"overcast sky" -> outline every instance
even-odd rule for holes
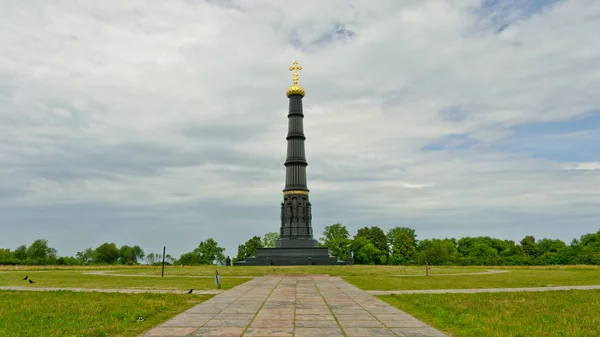
[[[295,59],[303,66],[299,79],[306,91],[304,102],[308,185],[313,206],[313,229],[318,238],[326,225],[341,222],[354,234],[361,226],[377,225],[386,230],[397,225],[414,227],[419,239],[484,235],[517,241],[526,235],[569,240],[600,229],[600,38],[600,1],[411,0],[344,1],[103,1],[99,2],[2,0],[0,8],[0,246],[13,249],[43,237],[64,256],[107,242],[142,246],[147,253],[160,251],[163,245],[176,257],[212,237],[235,257],[237,246],[251,237],[279,229],[280,204],[284,188],[288,100],[284,93],[293,80],[288,68]]]

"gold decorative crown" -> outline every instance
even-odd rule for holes
[[[289,68],[290,71],[293,71],[293,85],[289,86],[286,93],[287,97],[289,97],[293,95],[301,95],[303,98],[305,95],[305,91],[303,87],[299,85],[298,84],[299,75],[298,74],[298,70],[302,70],[302,66],[299,65],[297,61],[294,61],[292,65]]]

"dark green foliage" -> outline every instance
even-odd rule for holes
[[[394,227],[388,231],[386,236],[388,243],[391,248],[391,254],[387,264],[399,265],[400,264],[410,264],[415,261],[417,249],[417,243],[415,230],[407,227]]]
[[[247,241],[244,246],[245,246],[245,258],[248,257],[255,256],[257,248],[263,248],[262,239],[258,236],[254,236],[254,237]]]
[[[240,260],[244,260],[245,259],[247,255],[246,254],[246,246],[242,244],[243,245],[239,245],[238,248],[237,255],[235,259],[236,261]]]
[[[351,252],[351,245],[352,241],[349,237],[349,233],[347,229],[344,225],[338,223],[330,226],[326,226],[323,233],[323,237],[320,238],[320,246],[328,247],[331,254],[338,257],[339,260],[346,261],[349,259]]]
[[[386,264],[388,259],[389,250],[387,237],[381,228],[374,226],[369,227],[364,227],[358,230],[351,245],[352,251],[355,258],[355,263],[366,264]]]
[[[245,260],[248,256],[249,257],[255,256],[257,248],[264,248],[263,240],[258,236],[254,236],[244,244],[238,246],[238,250],[237,255],[233,262]],[[271,240],[266,236],[270,234],[268,232],[265,236],[265,241]],[[279,237],[277,234],[277,238]],[[273,244],[274,246],[274,241]]]
[[[115,243],[104,243],[95,249],[92,255],[92,262],[95,264],[114,264],[119,260],[120,251],[117,247]]]
[[[423,264],[426,260],[429,264],[436,265],[453,265],[459,255],[457,248],[457,244],[456,239],[452,238],[450,239],[430,239],[422,240],[419,244],[420,251],[416,260],[414,261],[418,264]]]
[[[388,241],[386,236],[383,230],[377,226],[372,226],[370,227],[364,227],[358,230],[355,237],[364,237],[368,239],[374,246],[376,248],[387,255],[389,249],[388,245]]]
[[[225,248],[219,247],[217,242],[214,239],[210,238],[205,241],[200,242],[198,247],[191,252],[187,253],[181,255],[180,259],[176,261],[177,264],[190,265],[201,265],[224,264],[226,258],[224,254]]]
[[[419,242],[414,229],[407,227],[396,227],[389,229],[386,236],[378,226],[364,227],[359,229],[353,239],[349,238],[348,230],[341,224],[326,226],[319,243],[329,248],[331,253],[341,259],[346,260],[347,253],[352,252],[356,264],[420,265],[427,262],[432,265],[535,265],[600,264],[600,232],[583,235],[580,240],[574,239],[569,246],[559,240],[545,238],[538,241],[532,236],[525,236],[518,244],[511,240],[504,240],[488,237],[465,237],[458,240],[454,238],[438,239],[426,239]]]
[[[275,246],[276,241],[279,237],[279,234],[276,232],[269,232],[264,234],[262,244],[264,248],[274,248]]]
[[[539,256],[539,248],[533,236],[527,236],[520,241],[521,246],[526,254],[533,258]]]

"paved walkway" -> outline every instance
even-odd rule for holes
[[[366,336],[419,336],[442,337],[446,335],[337,277],[317,276],[268,276],[254,279],[216,296],[202,303],[145,333],[143,337],[160,336],[207,336],[234,337],[243,336],[251,337],[266,336],[324,337],[345,336],[351,337]]]
[[[425,290],[402,290],[382,291],[378,290],[366,291],[373,295],[409,294],[428,294],[451,293],[483,293],[506,292],[542,292],[549,291],[572,290],[591,290],[600,289],[600,285],[583,285],[581,286],[563,286],[541,287],[519,288],[492,288],[470,289],[447,289]]]

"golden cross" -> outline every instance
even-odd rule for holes
[[[302,66],[299,65],[297,61],[294,61],[292,65],[289,68],[290,71],[293,71],[293,82],[295,86],[296,84],[297,86],[299,77],[298,74],[298,70],[302,70]]]

